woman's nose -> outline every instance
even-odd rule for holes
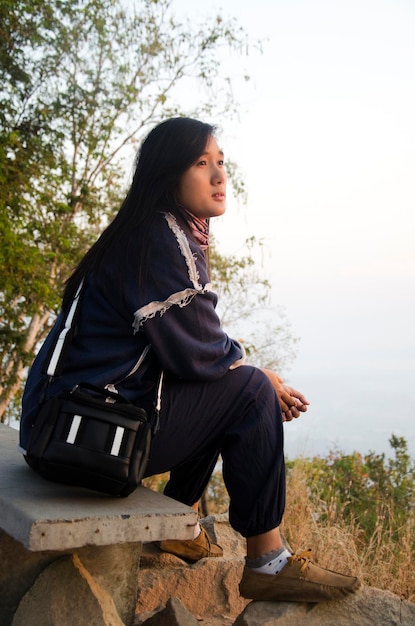
[[[223,167],[215,166],[214,167],[211,176],[212,181],[214,184],[218,184],[223,183],[226,181],[226,173]]]

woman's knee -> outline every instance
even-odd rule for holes
[[[241,385],[241,393],[254,394],[256,399],[261,398],[266,400],[267,398],[273,405],[276,401],[279,407],[278,397],[272,384],[265,372],[256,366],[244,365],[232,371],[232,373],[241,370],[240,374],[242,374],[244,379]]]

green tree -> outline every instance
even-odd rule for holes
[[[282,372],[295,357],[295,348],[298,338],[294,337],[282,306],[272,308],[270,302],[271,286],[266,277],[261,274],[253,257],[254,248],[261,244],[253,237],[245,242],[243,254],[223,255],[214,244],[210,254],[210,260],[212,280],[219,297],[218,311],[223,325],[229,335],[243,342],[247,355],[248,362],[259,367],[265,367]]]
[[[19,399],[25,372],[39,344],[50,328],[59,305],[63,283],[70,271],[116,209],[126,184],[124,157],[148,129],[163,118],[181,113],[204,117],[235,111],[230,79],[221,75],[217,56],[222,48],[239,53],[246,51],[247,37],[233,20],[225,21],[219,14],[200,26],[175,20],[170,0],[55,0],[45,3],[41,0],[0,0],[0,224],[2,236],[0,251],[0,356],[1,360],[0,413],[1,420]]]

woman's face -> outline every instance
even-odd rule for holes
[[[205,150],[193,165],[183,173],[179,181],[176,197],[180,205],[199,218],[208,218],[221,215],[226,211],[226,173],[224,167],[224,156],[214,137],[210,137],[207,142]]]

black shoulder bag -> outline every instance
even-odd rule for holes
[[[154,414],[150,420],[145,410],[134,405],[118,393],[86,383],[80,383],[70,391],[61,393],[43,403],[34,422],[25,458],[31,468],[45,478],[62,483],[84,487],[108,494],[125,497],[132,493],[141,482],[149,457],[152,435],[157,430],[161,405],[161,394],[163,375],[161,371],[156,394]],[[71,333],[82,289],[82,284],[76,293],[46,370],[50,380],[62,367],[62,354],[70,342]]]

